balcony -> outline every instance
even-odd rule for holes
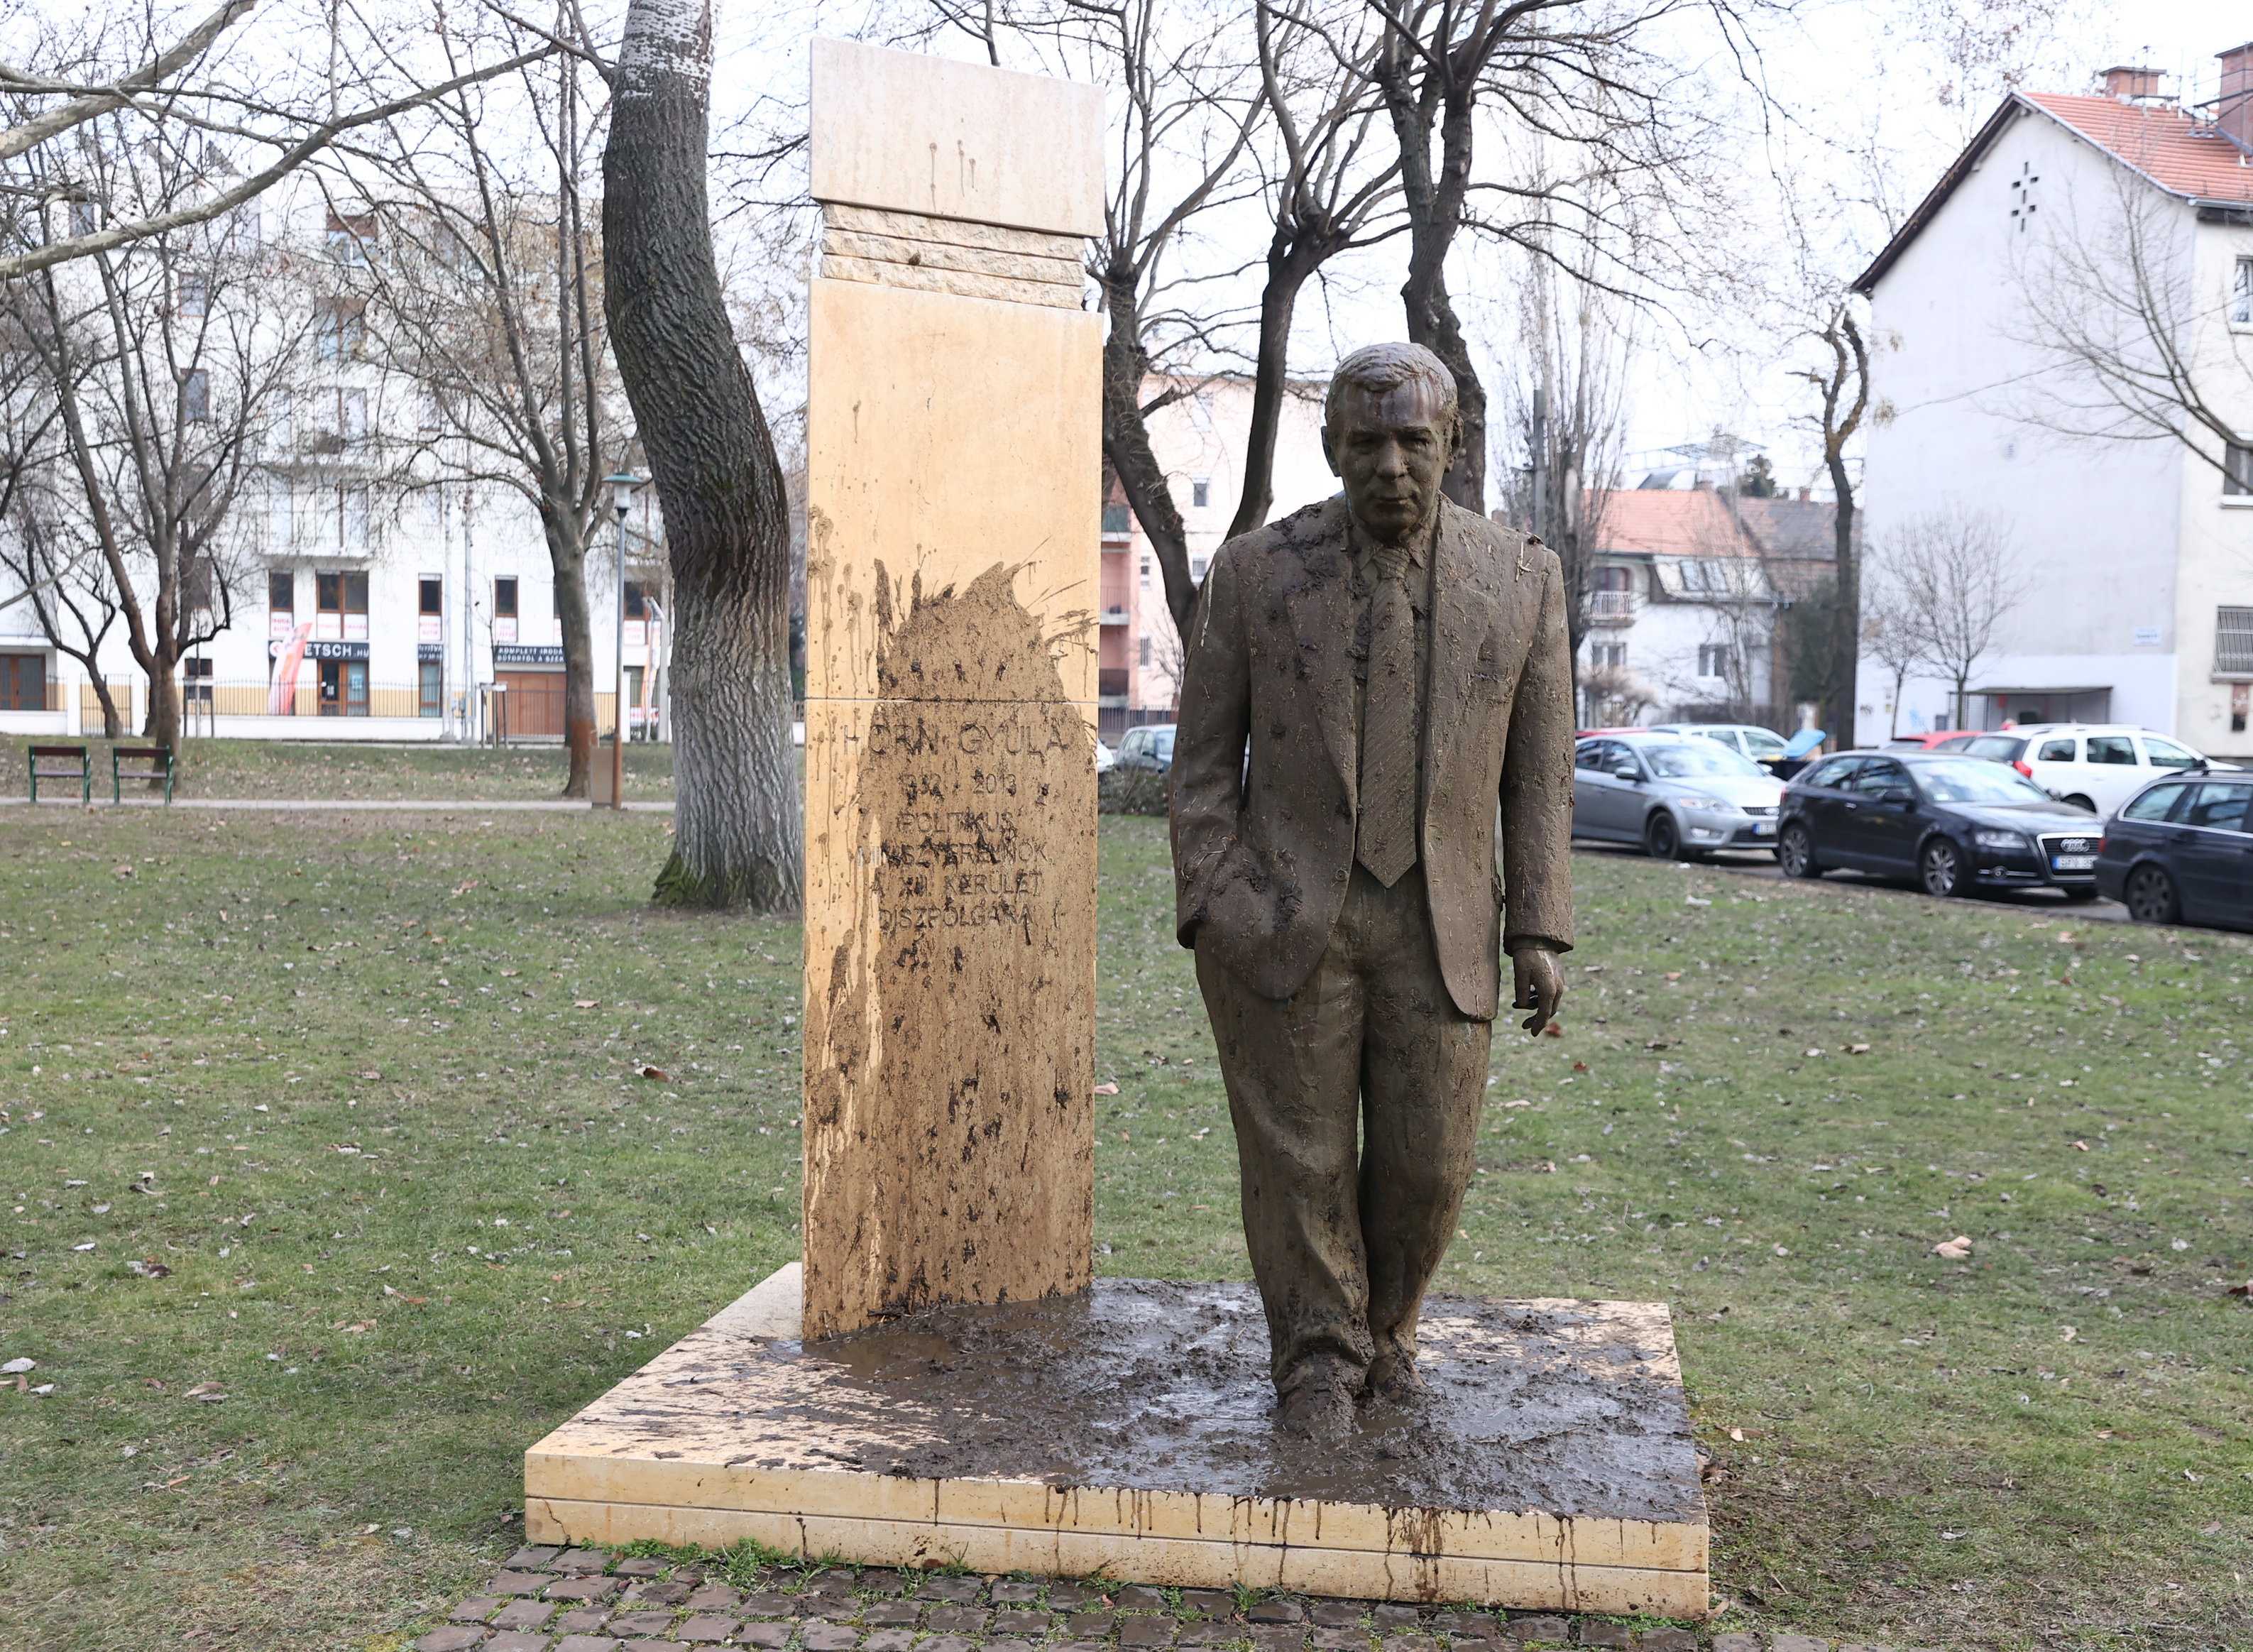
[[[1122,550],[1127,548],[1132,536],[1133,524],[1130,508],[1122,505],[1106,505],[1102,508],[1100,533],[1104,549]]]
[[[1126,608],[1121,606],[1107,606],[1100,611],[1099,623],[1104,626],[1126,626],[1130,622],[1131,617]]]
[[[1589,620],[1592,624],[1615,625],[1633,624],[1635,618],[1636,601],[1633,592],[1623,590],[1601,590],[1589,594]]]
[[[1127,668],[1106,668],[1099,669],[1099,705],[1102,707],[1124,707],[1128,697],[1130,673]]]

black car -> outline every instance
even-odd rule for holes
[[[2159,924],[2187,923],[2253,930],[2253,775],[2223,775],[2190,770],[2151,784],[2129,801],[2109,824],[2096,871],[2096,885],[2106,896],[2122,902],[2137,921]]]
[[[1829,758],[1793,780],[1783,793],[1777,855],[1787,875],[1811,879],[1838,868],[1915,878],[1934,896],[1963,896],[1981,889],[2054,887],[2075,901],[2095,897],[2095,869],[2104,844],[2104,826],[2088,812],[2058,802],[2012,769],[1989,761],[1944,754],[1852,752]]]

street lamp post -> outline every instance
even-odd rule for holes
[[[624,749],[626,720],[624,680],[624,571],[626,563],[625,523],[639,479],[624,470],[604,478],[611,491],[611,498],[617,526],[614,671],[614,701],[611,808],[623,810]]]

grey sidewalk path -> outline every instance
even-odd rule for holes
[[[220,811],[443,812],[610,812],[593,810],[584,802],[555,799],[489,801],[434,800],[178,798],[168,805],[158,799],[136,798],[119,803],[96,798],[90,805],[60,798],[41,801],[40,808],[129,808]],[[624,807],[630,812],[672,812],[673,802],[628,801]],[[29,806],[29,798],[23,796],[0,797],[0,806]]]

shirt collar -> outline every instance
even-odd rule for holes
[[[1378,547],[1353,517],[1348,507],[1348,544],[1357,573],[1367,573]],[[1427,530],[1412,536],[1407,547],[1412,566],[1419,569],[1428,567],[1438,530],[1440,512],[1436,509]]]

